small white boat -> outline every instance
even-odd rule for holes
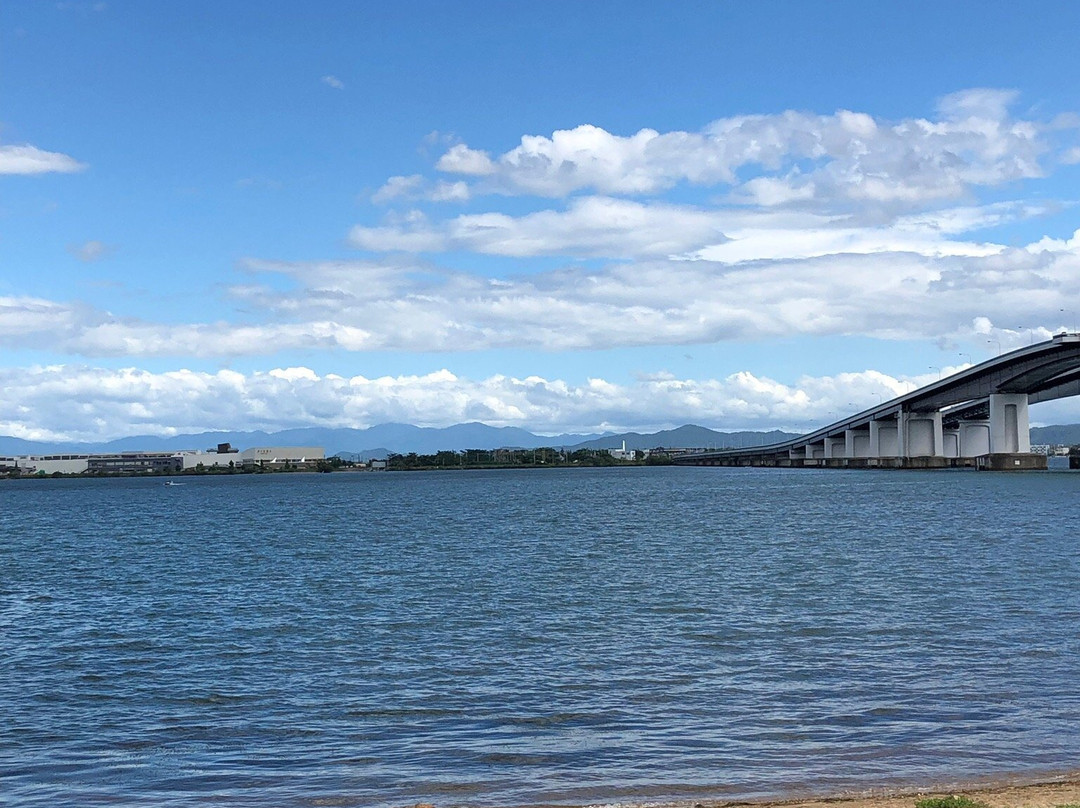
[[[183,485],[183,483],[174,481],[173,480],[169,480],[163,483],[164,486],[178,486]]]

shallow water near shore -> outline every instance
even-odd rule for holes
[[[168,488],[151,479],[10,481],[0,484],[0,781],[4,797],[19,805],[401,806],[416,803],[493,806],[766,797],[863,789],[1074,769],[1080,748],[1080,475],[1066,473],[864,472],[757,469],[628,468],[624,469],[201,477]]]

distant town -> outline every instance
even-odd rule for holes
[[[258,446],[241,450],[224,441],[211,448],[152,451],[81,452],[75,451],[0,454],[0,478],[36,477],[106,477],[110,476],[244,474],[288,472],[389,471],[518,468],[599,467],[627,465],[671,465],[682,455],[705,451],[704,446],[633,448],[624,437],[617,446],[609,445],[622,436],[590,441],[590,445],[481,448],[427,452],[398,452],[382,450],[377,454],[342,451],[328,457],[322,446]],[[1032,453],[1069,458],[1071,467],[1080,468],[1080,452],[1075,443],[1031,444]],[[1041,430],[1049,437],[1073,437],[1077,427],[1048,427],[1031,429],[1033,436]],[[729,433],[745,446],[755,437],[761,437],[759,444],[779,433]],[[647,439],[670,438],[691,427],[648,436],[632,433],[638,447]],[[724,448],[718,441],[707,448]],[[701,430],[714,437],[725,434]]]
[[[638,465],[670,465],[673,458],[699,449],[681,448],[628,449],[624,440],[619,448],[603,449],[571,449],[551,447],[447,450],[429,454],[388,452],[386,457],[361,460],[337,455],[326,457],[324,447],[257,447],[240,450],[226,442],[210,449],[161,452],[72,453],[0,456],[0,475],[8,477],[80,477],[288,472],[326,472],[351,470],[391,471],[452,469]]]

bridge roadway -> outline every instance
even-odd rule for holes
[[[675,459],[676,464],[732,466],[938,468],[969,466],[990,471],[1046,468],[1046,457],[1030,453],[1028,406],[1034,404],[1080,394],[1080,333],[1062,333],[1049,340],[998,356],[904,395],[797,438],[765,446],[688,454]]]

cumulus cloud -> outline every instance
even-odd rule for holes
[[[325,75],[321,78],[321,82],[330,87],[337,90],[341,90],[345,89],[345,85],[343,81],[334,75]]]
[[[476,178],[487,191],[560,198],[581,191],[616,195],[660,193],[680,183],[731,187],[737,196],[757,205],[773,206],[822,200],[909,206],[959,197],[971,188],[1042,176],[1041,158],[1048,149],[1040,123],[1009,116],[1015,92],[975,88],[947,96],[940,101],[936,120],[917,118],[890,121],[843,109],[829,116],[793,111],[767,115],[747,115],[718,119],[699,132],[642,130],[632,135],[617,135],[591,124],[554,132],[551,136],[525,135],[518,146],[495,157],[465,144],[454,145],[435,165],[439,171]],[[741,173],[750,170],[768,174],[741,179]]]
[[[144,370],[61,365],[0,369],[0,434],[47,440],[102,440],[130,434],[173,434],[223,429],[279,429],[298,426],[363,427],[394,421],[437,427],[478,420],[496,426],[517,426],[548,434],[629,429],[659,429],[691,422],[729,429],[781,426],[799,431],[815,428],[852,403],[869,406],[925,383],[929,378],[898,379],[873,371],[804,378],[785,384],[744,371],[719,379],[678,379],[666,374],[623,385],[595,377],[577,385],[558,379],[496,375],[474,381],[443,369],[428,374],[379,377],[320,375],[307,368],[295,367],[243,374],[235,371],[200,372],[189,370],[154,373]]]
[[[61,153],[45,151],[30,145],[13,145],[9,146],[0,146],[0,175],[33,175],[47,173],[74,173],[84,170],[86,166],[73,158]]]
[[[457,144],[450,148],[438,161],[437,168],[442,171],[473,176],[486,176],[492,174],[496,171],[495,165],[486,153],[472,149],[463,144]]]
[[[854,253],[914,252],[926,256],[986,256],[1001,250],[1000,244],[945,238],[1046,212],[1048,206],[1013,202],[978,205],[976,195],[981,189],[1044,176],[1041,160],[1052,150],[1051,136],[1064,125],[1017,118],[1009,113],[1016,92],[973,88],[940,99],[935,117],[889,121],[845,109],[828,116],[795,111],[718,119],[699,132],[643,130],[625,137],[588,124],[544,136],[524,136],[517,147],[495,156],[461,143],[451,146],[436,163],[437,170],[465,178],[435,183],[420,174],[393,177],[375,194],[375,202],[466,201],[491,192],[565,199],[558,206],[515,215],[499,210],[432,219],[419,207],[376,224],[359,223],[349,233],[352,246],[380,252],[469,252],[509,257],[558,256],[623,260],[677,256],[733,263]],[[680,183],[718,189],[720,196],[692,205],[673,203],[668,192]],[[1056,163],[1071,161],[1074,148],[1058,153]]]
[[[596,268],[573,265],[534,273],[497,277],[446,269],[413,259],[321,262],[247,261],[250,282],[232,287],[227,292],[244,309],[246,322],[164,323],[119,316],[90,307],[32,298],[0,298],[0,347],[49,349],[87,356],[256,356],[292,350],[473,351],[506,348],[558,351],[656,345],[687,345],[796,336],[866,336],[885,339],[995,339],[1003,346],[1013,343],[1020,311],[1025,341],[1061,330],[1076,318],[1071,301],[1080,298],[1080,236],[1024,247],[942,248],[950,242],[914,243],[910,250],[878,252],[872,242],[842,253],[743,261],[651,259],[613,263]],[[793,252],[780,244],[776,253]]]
[[[994,239],[987,231],[1047,213],[1050,203],[941,201],[942,182],[957,191],[1038,174],[1046,146],[1040,124],[1010,117],[1011,93],[976,89],[944,98],[933,120],[882,121],[854,111],[818,116],[795,112],[722,119],[700,133],[643,131],[623,138],[591,126],[522,141],[521,147],[494,158],[460,143],[444,153],[438,168],[465,178],[432,180],[420,174],[392,176],[372,197],[378,203],[411,203],[389,211],[377,225],[359,224],[348,233],[351,245],[375,254],[369,261],[247,261],[248,282],[229,287],[228,295],[241,310],[236,321],[165,323],[64,302],[15,297],[0,299],[0,347],[45,349],[91,357],[219,357],[271,355],[286,351],[473,351],[505,348],[559,351],[650,345],[689,345],[780,337],[858,335],[889,339],[962,339],[1011,344],[1020,311],[1026,336],[1057,331],[1080,292],[1080,238],[1043,238],[1017,248],[1015,238]],[[441,217],[413,201],[465,201],[483,185],[545,196],[574,194],[549,209],[515,202],[515,214],[499,210]],[[626,194],[659,192],[681,182],[730,184],[732,193],[692,205],[661,199],[627,199]],[[890,186],[877,199],[893,199],[905,187],[925,204],[886,210],[849,203],[876,181]],[[454,271],[416,256],[454,252]],[[106,245],[92,241],[72,250],[87,258],[100,256]],[[772,172],[743,182],[748,164]]]
[[[371,198],[372,202],[379,204],[402,198],[408,199],[413,198],[424,185],[426,181],[422,175],[417,174],[408,176],[391,176],[375,193]]]

